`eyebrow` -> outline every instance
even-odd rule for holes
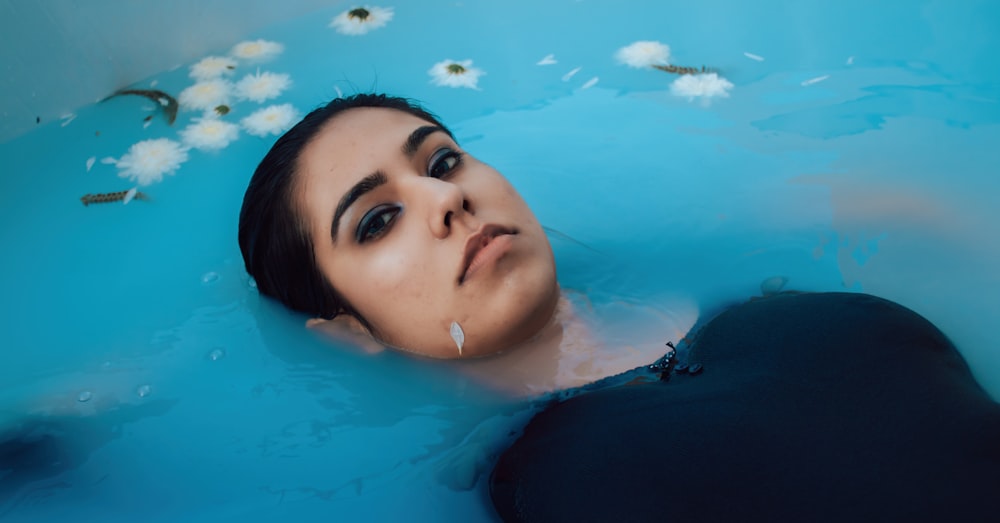
[[[366,176],[351,187],[338,203],[333,217],[331,229],[331,238],[335,244],[340,223],[343,216],[351,205],[363,196],[388,182],[388,178],[383,171],[377,171]],[[407,138],[402,147],[402,152],[409,158],[413,157],[427,138],[429,136],[437,132],[442,132],[451,137],[451,133],[446,129],[437,125],[427,125],[415,129]]]
[[[434,125],[420,126],[410,134],[402,148],[403,153],[408,157],[412,157],[417,151],[429,135],[438,132],[442,132],[451,136],[450,132],[440,126]]]
[[[334,243],[337,241],[337,232],[339,228],[340,222],[347,209],[357,200],[369,192],[388,182],[388,178],[383,171],[377,171],[366,176],[354,185],[340,200],[336,208],[332,222],[331,237]]]

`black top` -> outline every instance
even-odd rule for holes
[[[549,407],[530,422],[523,434],[500,458],[491,476],[491,496],[498,513],[507,521],[1000,521],[1000,409],[974,381],[964,361],[944,335],[924,318],[897,304],[865,294],[825,293],[821,294],[784,294],[750,301],[720,314],[694,334],[685,364],[699,372],[669,373],[669,380],[606,388],[579,395]]]

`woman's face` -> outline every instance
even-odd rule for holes
[[[445,358],[459,357],[459,350],[449,333],[452,322],[458,322],[465,334],[462,356],[490,354],[525,340],[540,330],[552,316],[558,297],[554,258],[541,226],[519,194],[498,171],[463,152],[444,129],[408,113],[386,108],[353,108],[333,117],[305,148],[299,160],[295,193],[296,203],[312,237],[317,265],[343,298],[372,326],[373,334],[387,344],[424,355]]]

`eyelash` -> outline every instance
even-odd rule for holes
[[[445,178],[461,165],[463,160],[463,154],[450,148],[446,147],[440,149],[433,154],[429,160],[428,171],[427,175],[436,178]],[[444,166],[446,171],[438,173],[438,167]],[[447,160],[455,160],[450,166],[446,165]]]
[[[358,225],[356,233],[356,241],[360,244],[377,239],[384,235],[395,221],[395,219],[402,210],[401,206],[394,204],[386,204],[377,206],[370,210],[363,216]]]
[[[361,244],[381,238],[391,227],[402,210],[401,206],[394,204],[385,204],[377,206],[366,213],[359,222],[356,233],[356,241]],[[434,153],[429,160],[427,176],[442,179],[448,176],[462,164],[463,154],[450,148],[442,148]]]

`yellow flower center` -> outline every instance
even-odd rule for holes
[[[355,19],[355,18],[363,22],[369,17],[371,13],[367,9],[360,7],[353,9],[348,12],[348,18]]]

